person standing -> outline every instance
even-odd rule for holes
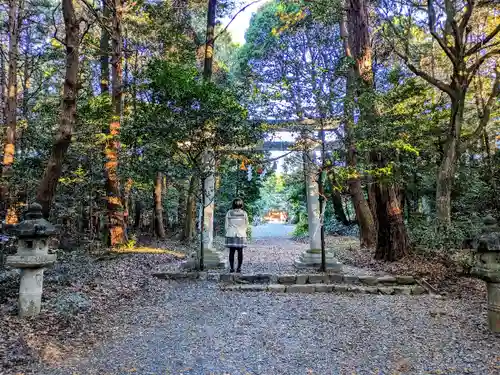
[[[237,198],[233,200],[232,207],[227,213],[225,219],[226,245],[229,249],[229,254],[230,272],[234,273],[234,264],[235,252],[238,251],[238,263],[236,272],[241,272],[241,267],[243,259],[243,250],[246,246],[247,240],[247,231],[249,223],[247,214],[243,209],[243,199]]]

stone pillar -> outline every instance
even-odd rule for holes
[[[213,242],[214,238],[214,231],[215,191],[215,154],[211,151],[207,151],[203,153],[203,163],[207,176],[204,182],[204,197],[205,207],[201,207],[204,211],[203,236],[203,242],[204,264],[204,268],[218,268],[225,267],[224,257],[221,253],[215,250]]]
[[[306,187],[307,201],[308,223],[309,246],[310,252],[320,252],[321,250],[320,216],[319,209],[319,190],[317,180],[317,169],[314,160],[315,160],[314,153],[310,152],[305,156],[305,167]]]
[[[18,247],[17,254],[7,257],[6,265],[21,269],[21,276],[19,296],[19,317],[31,317],[40,314],[43,283],[43,278],[44,268],[53,264],[56,260],[56,254],[48,254],[48,238],[56,233],[56,228],[43,218],[41,205],[35,203],[30,206],[26,214],[26,219],[14,226],[10,231],[14,233],[18,239]]]
[[[487,283],[487,289],[488,311],[488,325],[491,331],[496,333],[500,333],[500,283]]]
[[[488,325],[490,330],[496,333],[500,333],[500,229],[497,224],[496,220],[491,216],[484,218],[484,227],[481,235],[479,239],[479,244],[474,257],[474,262],[472,270],[472,274],[481,279],[487,282],[488,316]]]
[[[214,164],[215,162],[213,152],[205,152],[203,155],[203,163],[206,168],[208,175],[205,179],[203,188],[205,207],[201,208],[204,210],[203,237],[203,246],[205,250],[213,248],[214,218],[215,200],[215,168]]]
[[[318,170],[314,162],[314,153],[310,152],[304,155],[304,163],[306,184],[307,204],[308,217],[309,239],[309,250],[305,251],[295,260],[294,264],[296,268],[316,268],[321,266],[321,224],[319,212],[319,189],[317,179]],[[326,251],[326,266],[329,271],[340,272],[343,266],[334,258],[333,253]]]

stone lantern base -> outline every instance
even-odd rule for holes
[[[295,267],[299,269],[310,268],[319,268],[321,265],[322,258],[320,249],[314,250],[308,250],[302,253],[294,262]],[[336,259],[332,253],[327,251],[326,254],[326,267],[328,271],[338,272],[342,272],[342,264]]]
[[[38,315],[41,309],[41,302],[43,286],[43,280],[44,268],[53,264],[57,258],[55,254],[46,254],[44,255],[15,255],[7,257],[6,265],[22,269],[21,270],[21,275],[19,294],[19,317],[32,317]]]
[[[487,288],[488,310],[488,324],[491,331],[496,333],[500,333],[500,283],[487,283]]]
[[[227,262],[223,254],[215,249],[204,249],[204,269],[223,269],[227,267]],[[190,258],[183,264],[183,268],[190,269],[198,269],[199,265],[198,253],[193,253]]]

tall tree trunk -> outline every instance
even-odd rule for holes
[[[120,190],[118,174],[118,154],[120,146],[119,142],[122,102],[122,28],[123,7],[122,0],[113,0],[112,17],[112,58],[111,62],[112,86],[112,118],[109,129],[109,137],[106,143],[106,148],[105,152],[106,158],[105,168],[106,174],[106,181],[107,205],[109,225],[109,238],[111,247],[123,244],[125,240],[125,230],[122,201],[120,195]]]
[[[15,151],[17,116],[17,99],[18,89],[17,80],[18,58],[18,50],[20,27],[22,20],[23,0],[9,0],[8,31],[9,40],[7,84],[7,93],[5,114],[6,126],[5,136],[3,149],[4,153],[3,156],[2,179],[4,180],[2,184],[2,199],[7,209],[6,220],[7,224],[12,224],[17,223],[17,215],[15,211],[13,193],[9,184],[12,173]]]
[[[181,181],[181,182],[178,187],[178,194],[179,194],[177,214],[177,228],[184,228],[185,224],[186,216],[186,208],[187,196],[189,189],[189,180],[185,181]]]
[[[449,127],[452,131],[448,135],[444,145],[443,155],[438,168],[436,190],[436,211],[438,222],[445,227],[451,225],[451,196],[456,168],[457,161],[459,157],[458,146],[458,138],[460,134],[462,125],[465,102],[464,94],[460,94],[456,100],[452,100],[451,107],[452,114]]]
[[[100,91],[101,95],[109,95],[109,79],[110,75],[109,64],[109,42],[110,36],[108,30],[110,23],[111,12],[110,5],[108,2],[113,0],[102,0],[102,6],[103,18],[101,22],[105,25],[101,27],[100,50],[100,67],[101,71],[100,82]]]
[[[347,154],[346,159],[350,177],[347,182],[359,227],[360,231],[360,245],[364,248],[374,248],[376,245],[376,231],[373,217],[366,199],[363,193],[360,177],[357,171],[357,161],[356,142],[353,129],[354,103],[354,88],[355,82],[354,69],[352,68],[348,71],[346,86],[346,97],[344,103],[344,112],[345,142],[347,150]],[[340,27],[341,35],[344,41],[344,49],[346,57],[352,58],[351,48],[348,38],[348,34],[346,20],[342,19]]]
[[[141,221],[143,206],[142,202],[140,200],[136,200],[134,207],[134,227],[136,230],[141,228]]]
[[[7,76],[7,72],[5,66],[5,56],[4,58],[5,52],[3,42],[3,40],[0,40],[0,106],[1,110],[0,117],[0,123],[2,127],[6,125],[6,96]]]
[[[402,209],[400,205],[401,196],[398,196],[397,191],[393,184],[376,184],[375,193],[378,203],[376,208],[379,225],[377,247],[375,255],[375,259],[389,261],[395,261],[400,259],[408,254],[409,242],[405,225],[403,220]]]
[[[124,218],[125,236],[125,240],[128,241],[128,229],[130,221],[130,213],[131,193],[133,185],[133,181],[130,177],[126,182],[123,194],[123,203]]]
[[[342,200],[341,192],[337,189],[337,185],[335,173],[332,169],[328,174],[329,179],[332,192],[332,202],[335,216],[336,220],[346,226],[350,224],[347,218],[343,207]]]
[[[205,81],[210,81],[212,76],[213,68],[214,40],[215,35],[216,15],[217,0],[208,0],[207,23],[206,39],[205,52],[204,67],[203,76]]]
[[[79,52],[80,37],[79,22],[76,17],[73,4],[73,0],[63,0],[62,7],[66,33],[65,37],[66,49],[66,69],[65,78],[63,86],[63,93],[62,108],[59,122],[59,129],[53,145],[50,157],[37,190],[36,199],[42,206],[43,213],[45,217],[49,216],[51,206],[55,193],[56,187],[62,172],[62,167],[64,159],[71,141],[76,119],[76,103],[78,88]]]
[[[163,174],[158,171],[155,179],[154,190],[154,226],[156,235],[161,238],[165,238],[165,230],[163,220],[163,209],[162,198]]]
[[[194,237],[196,225],[196,194],[198,186],[198,178],[193,175],[190,180],[189,188],[186,203],[186,216],[185,223],[184,227],[183,240],[187,242],[191,241]]]
[[[351,52],[355,62],[355,67],[354,71],[356,96],[358,100],[360,112],[360,121],[371,128],[376,130],[377,122],[377,110],[374,99],[374,83],[372,65],[372,55],[369,26],[368,8],[366,0],[349,0],[347,15],[349,32],[348,37]],[[377,232],[377,247],[376,258],[388,260],[395,260],[406,254],[409,249],[409,243],[400,203],[400,197],[396,194],[397,188],[393,183],[377,180],[369,188],[369,194],[372,204],[372,210],[376,213],[373,217],[373,227]],[[370,150],[370,158],[377,168],[382,168],[387,166],[385,157],[377,150]]]

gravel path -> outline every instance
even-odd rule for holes
[[[434,298],[428,295],[422,296],[384,295],[286,294],[225,292],[220,290],[217,284],[208,282],[183,282],[155,280],[154,284],[163,286],[155,299],[136,306],[125,314],[118,312],[120,323],[109,341],[91,351],[86,358],[66,361],[64,368],[36,370],[36,375],[86,375],[123,374],[248,375],[252,374],[267,375],[318,375],[467,374],[500,374],[500,338],[489,333],[487,329],[484,304]],[[244,272],[293,272],[292,260],[308,246],[294,242],[286,237],[275,237],[261,235],[245,251]],[[345,271],[352,273],[364,271],[352,268]],[[260,228],[264,231],[285,229]]]
[[[149,305],[138,308],[134,320],[122,325],[114,340],[98,348],[87,358],[65,368],[40,370],[36,374],[45,375],[86,374],[183,374],[187,375],[224,374],[238,375],[259,374],[265,375],[332,374],[499,374],[497,356],[500,351],[500,340],[487,332],[482,307],[466,305],[459,301],[435,299],[431,297],[357,295],[353,296],[326,294],[299,295],[295,294],[283,295],[223,292],[213,283],[181,283],[164,281],[165,293]]]
[[[244,260],[242,268],[242,272],[247,273],[264,273],[283,274],[296,273],[297,271],[293,264],[294,260],[304,251],[308,249],[308,244],[293,241],[291,237],[294,229],[294,225],[287,225],[271,223],[252,227],[252,239],[247,247],[244,251]],[[345,265],[342,270],[346,273],[354,275],[365,274],[373,274],[371,272],[354,267]],[[308,274],[317,272],[315,269],[307,270]],[[223,256],[228,257],[228,252],[225,248]]]

